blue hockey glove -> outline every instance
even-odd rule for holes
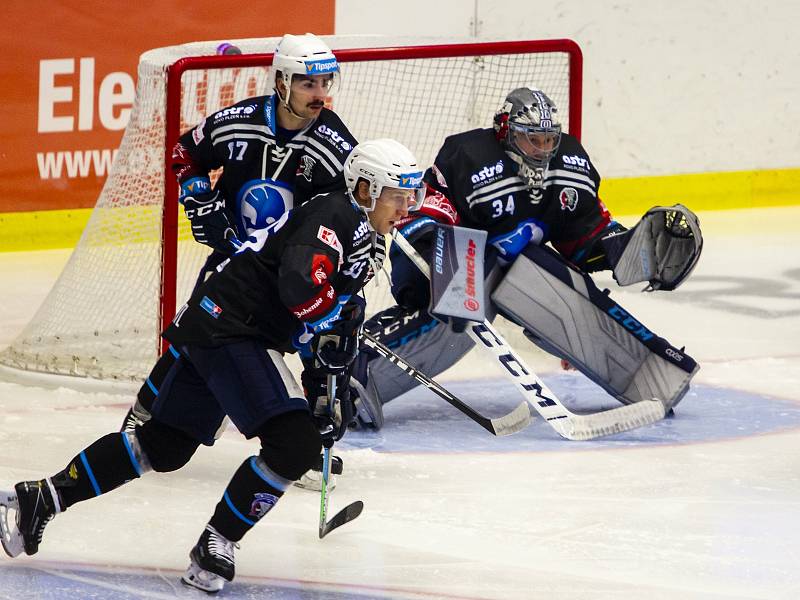
[[[181,201],[184,207],[185,213],[191,224],[191,229],[194,239],[201,244],[207,245],[223,253],[230,254],[240,247],[241,243],[236,236],[236,232],[227,211],[224,198],[218,190],[204,193],[184,196]]]

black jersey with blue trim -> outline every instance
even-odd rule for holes
[[[197,126],[182,135],[173,156],[173,167],[182,185],[207,177],[210,172],[222,167],[223,171],[215,187],[220,190],[235,218],[240,239],[245,239],[272,223],[293,206],[301,205],[317,194],[344,188],[343,163],[357,142],[338,116],[331,110],[323,108],[318,118],[301,130],[291,131],[277,127],[277,97],[273,95],[250,98],[214,113]]]
[[[597,194],[601,178],[579,141],[569,134],[563,134],[558,151],[550,161],[545,171],[541,194],[535,194],[518,175],[518,165],[508,155],[492,129],[477,129],[447,137],[432,166],[425,174],[425,182],[448,197],[456,208],[462,226],[485,230],[489,233],[488,241],[498,249],[502,259],[513,260],[528,243],[552,242],[556,247],[571,248],[582,239],[603,228],[610,219]]]
[[[380,268],[385,256],[384,237],[375,233],[362,209],[357,206],[346,191],[320,195],[281,216],[275,223],[258,233],[258,239],[244,244],[240,250],[221,264],[194,292],[162,336],[174,345],[216,346],[243,339],[256,339],[273,349],[292,351],[318,333],[330,328],[351,296],[359,292]]]

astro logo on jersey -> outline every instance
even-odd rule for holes
[[[567,155],[563,155],[562,158],[564,164],[581,168],[583,170],[588,171],[590,164],[588,160],[584,158],[574,155],[569,156]]]
[[[504,170],[504,165],[501,159],[493,165],[484,166],[483,168],[471,176],[471,181],[473,184],[488,183],[499,179]]]
[[[237,204],[239,208],[241,220],[248,237],[252,236],[253,232],[261,230],[274,223],[286,212],[293,207],[293,191],[290,185],[281,181],[267,179],[265,180],[251,180],[243,185],[238,195]]]
[[[578,202],[578,193],[576,189],[570,187],[566,187],[561,190],[559,197],[561,210],[568,210],[572,212],[576,209]]]
[[[330,58],[314,61],[309,61],[305,62],[306,72],[309,75],[316,75],[337,72],[339,68],[336,58]]]
[[[250,115],[256,110],[257,104],[250,104],[245,106],[236,106],[227,108],[220,111],[214,115],[214,121],[219,121],[237,117],[241,115]]]
[[[419,188],[422,181],[423,171],[411,173],[403,174],[399,175],[399,188]]]
[[[214,319],[218,319],[222,312],[222,309],[208,297],[204,296],[200,302],[200,307],[210,314]]]
[[[329,138],[345,152],[352,150],[352,145],[343,138],[342,138],[340,134],[326,125],[322,124],[317,127],[316,131],[323,136]]]

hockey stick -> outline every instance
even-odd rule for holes
[[[459,399],[435,381],[413,367],[372,335],[364,331],[362,337],[366,344],[406,373],[467,416],[492,434],[498,436],[510,435],[523,429],[529,424],[531,419],[530,410],[526,402],[523,402],[510,413],[499,418],[489,418],[479,413]]]
[[[502,371],[515,385],[534,408],[553,428],[561,436],[570,440],[588,440],[629,430],[656,422],[665,416],[665,406],[656,399],[642,401],[603,411],[587,414],[576,414],[567,409],[539,377],[525,365],[522,359],[487,320],[482,323],[473,323],[465,329],[474,343],[488,353],[503,367]],[[424,275],[430,278],[430,267],[414,248],[399,232],[395,231],[392,239]]]
[[[328,486],[331,470],[332,450],[332,442],[323,445],[322,476],[319,523],[318,533],[320,539],[335,529],[357,518],[361,513],[364,506],[362,501],[353,502],[340,511],[328,522],[327,517],[330,492]],[[327,381],[328,409],[333,412],[336,399],[336,376],[328,375]]]

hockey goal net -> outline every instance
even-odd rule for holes
[[[167,166],[171,149],[180,133],[198,124],[206,115],[247,97],[271,93],[270,65],[277,38],[231,41],[243,51],[242,55],[215,56],[219,42],[194,43],[148,51],[140,59],[135,100],[116,160],[81,238],[59,279],[30,323],[0,357],[1,363],[22,369],[105,379],[137,380],[146,376],[159,351],[159,333],[188,295],[209,248],[194,242],[177,204],[177,185]],[[332,36],[326,39],[340,60],[342,75],[332,106],[358,140],[392,136],[412,149],[423,167],[430,165],[446,135],[491,124],[491,117],[509,90],[524,85],[544,89],[557,104],[565,130],[580,136],[582,57],[576,43],[564,40],[443,44],[387,47],[384,40]],[[368,291],[368,303],[373,312],[391,303],[386,277],[379,275]]]

